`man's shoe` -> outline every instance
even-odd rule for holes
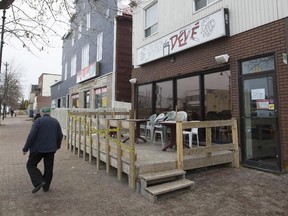
[[[32,191],[32,193],[35,193],[39,191],[41,187],[45,186],[46,183],[44,182],[42,182],[36,186]]]
[[[45,192],[48,192],[49,190],[49,188],[43,188],[44,193]]]

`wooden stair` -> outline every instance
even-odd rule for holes
[[[157,198],[161,195],[162,195],[185,189],[192,189],[194,186],[194,182],[187,179],[185,177],[186,172],[182,170],[176,169],[175,170],[163,171],[155,173],[153,173],[141,174],[139,177],[140,181],[138,185],[138,190],[141,194],[142,195],[151,202],[153,203],[157,202]]]

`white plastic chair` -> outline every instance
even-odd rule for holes
[[[197,141],[197,147],[199,147],[199,139],[198,132],[198,128],[191,128],[191,130],[189,131],[184,131],[186,130],[183,131],[184,139],[184,144],[185,142],[185,136],[188,135],[189,135],[189,147],[192,148],[192,143],[193,135],[196,135]],[[198,121],[192,121],[195,122],[200,122]]]
[[[165,146],[164,139],[166,143],[167,138],[166,136],[164,138],[164,134],[165,136],[167,134],[164,132],[167,132],[166,127],[162,125],[158,124],[156,125],[155,126],[154,135],[153,144],[156,139],[157,134],[159,134],[161,139],[162,146],[163,148]],[[163,120],[166,121],[168,121],[175,120],[176,114],[176,112],[174,111],[170,111],[164,116]]]
[[[141,124],[140,127],[142,129],[144,129],[145,139],[147,139],[147,134],[148,130],[150,131],[151,124],[154,122],[157,116],[157,114],[152,114],[149,118],[147,122],[145,123],[147,124]],[[150,132],[150,137],[152,136]],[[150,129],[147,129],[148,128]]]
[[[199,147],[199,139],[198,132],[198,128],[191,128],[191,130],[189,131],[183,131],[184,139],[185,137],[185,135],[189,135],[189,147],[192,148],[192,141],[193,135],[196,135],[197,141],[197,147]],[[185,143],[185,138],[184,141]]]
[[[164,119],[165,115],[166,114],[162,113],[158,115],[155,119],[155,120],[150,122],[150,124],[146,126],[146,135],[148,132],[149,131],[151,138],[152,142],[153,141],[154,129],[155,125],[157,125],[159,121],[162,121]]]
[[[176,121],[187,121],[187,116],[188,118],[187,112],[183,111],[178,111],[176,115]]]

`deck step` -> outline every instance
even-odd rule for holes
[[[160,172],[143,174],[139,175],[139,179],[140,181],[138,187],[138,191],[146,198],[151,202],[155,203],[160,195],[162,195],[178,191],[184,189],[192,189],[194,186],[194,182],[186,179],[185,178],[186,171],[178,169],[173,170],[163,171]]]
[[[148,187],[146,189],[150,194],[155,195],[159,195],[170,192],[181,189],[194,186],[194,182],[190,180],[186,179],[179,179],[174,181]]]
[[[173,177],[174,176],[184,175],[187,173],[183,170],[175,169],[176,170],[171,170],[165,171],[154,173],[141,174],[139,177],[148,182],[149,181],[157,180],[157,179]]]

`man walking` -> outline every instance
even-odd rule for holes
[[[31,193],[35,193],[41,189],[42,186],[44,192],[48,192],[52,179],[53,175],[54,155],[57,150],[61,147],[61,143],[63,136],[61,128],[59,122],[54,118],[50,116],[50,107],[44,107],[41,109],[42,117],[38,118],[33,124],[23,149],[24,156],[29,150],[30,152],[28,161],[26,166],[32,182],[34,188]],[[42,175],[41,171],[37,167],[38,163],[43,159],[44,163],[44,174]]]

